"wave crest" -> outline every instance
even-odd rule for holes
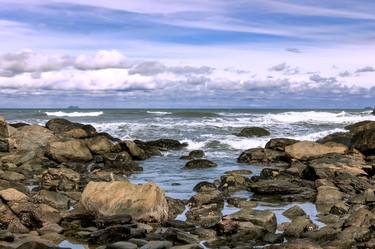
[[[105,113],[101,111],[97,112],[68,112],[58,111],[56,112],[46,112],[44,113],[48,116],[63,117],[96,117],[104,114]]]

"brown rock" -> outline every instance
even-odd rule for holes
[[[345,146],[341,144],[333,144],[325,145],[314,142],[308,141],[301,141],[289,146],[285,147],[285,152],[292,158],[300,160],[307,160],[323,156],[324,155],[334,153],[340,154],[344,154],[347,152],[348,148]]]
[[[47,153],[50,157],[59,162],[83,162],[92,160],[92,156],[90,151],[86,145],[82,141],[78,140],[69,140],[71,141],[59,142],[53,142],[48,144],[47,149]]]

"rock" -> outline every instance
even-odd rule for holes
[[[364,198],[366,203],[370,203],[375,202],[375,194],[373,189],[366,189],[366,191],[364,193]]]
[[[375,154],[375,129],[371,129],[373,130],[367,130],[360,132],[356,134],[355,135],[352,140],[352,148],[356,149],[362,153],[367,156],[370,156]]]
[[[114,145],[111,140],[110,141],[107,137],[99,135],[91,138],[89,138],[86,140],[86,144],[91,153],[95,154],[100,155],[111,152],[114,146]]]
[[[270,244],[282,243],[284,240],[284,235],[280,233],[279,234],[271,233],[267,233],[267,234],[263,236],[262,241]]]
[[[339,215],[343,215],[347,213],[348,213],[349,209],[349,205],[348,207],[344,202],[339,202],[337,203],[331,207],[330,211],[329,212],[330,214]]]
[[[10,137],[11,143],[11,148],[14,148],[20,151],[33,151],[35,152],[39,150],[45,151],[44,150],[49,142],[53,142],[57,139],[51,131],[41,126],[37,125],[32,125],[26,126],[20,128]]]
[[[0,230],[0,241],[13,242],[15,237],[11,232],[4,230]]]
[[[171,248],[173,244],[171,242],[167,241],[149,241],[147,244],[139,248],[144,249],[167,249]]]
[[[280,175],[280,171],[279,169],[269,168],[263,168],[260,174],[261,179],[262,178],[274,178]]]
[[[0,178],[5,180],[12,181],[21,181],[25,179],[25,176],[22,174],[12,171],[4,171],[0,172]]]
[[[138,247],[137,245],[130,242],[122,241],[118,242],[116,242],[107,246],[106,248],[109,249],[137,249]]]
[[[228,175],[221,176],[220,181],[219,189],[221,190],[236,191],[241,190],[247,190],[250,184],[250,180],[249,178],[242,175],[234,174],[230,174]]]
[[[306,216],[306,214],[304,210],[299,206],[298,205],[294,205],[294,206],[288,209],[281,214],[288,218],[292,220],[298,217],[305,216]]]
[[[69,207],[69,203],[71,200],[70,198],[65,195],[58,192],[52,191],[42,190],[38,193],[39,194],[33,197],[38,200],[38,201],[49,205],[57,209],[68,209]]]
[[[50,130],[54,132],[55,134],[74,138],[85,138],[93,136],[96,134],[96,130],[93,126],[89,125],[85,125],[77,123],[72,122],[68,120],[60,118],[50,119],[46,124],[46,127]]]
[[[228,219],[240,222],[250,222],[265,229],[269,232],[274,233],[276,230],[277,226],[277,222],[275,214],[269,211],[265,211],[246,209],[241,209],[241,210],[234,213],[230,215],[224,217],[224,219]]]
[[[194,186],[193,190],[196,192],[207,192],[217,190],[217,188],[215,184],[209,182],[203,181],[205,182],[201,182]]]
[[[59,211],[48,205],[44,204],[39,204],[35,210],[34,211],[35,214],[37,218],[38,219],[45,224],[49,224],[58,223],[61,221],[61,217]]]
[[[343,198],[343,194],[337,188],[329,186],[321,186],[317,189],[318,191],[316,198],[316,203],[323,204],[334,204],[337,202],[341,201]]]
[[[187,219],[187,223],[193,224],[205,228],[211,228],[213,227],[221,221],[222,215],[220,210],[221,206],[215,203],[212,204],[206,205],[205,205],[198,207],[194,207],[189,210],[186,214]]]
[[[203,249],[203,247],[201,245],[197,244],[186,244],[188,245],[174,246],[170,248],[172,249]]]
[[[286,155],[284,152],[269,149],[257,148],[252,148],[254,149],[249,149],[241,153],[241,154],[237,160],[237,162],[242,163],[250,163],[248,164],[257,163],[267,163],[280,162],[280,161],[284,162],[287,160]]]
[[[114,170],[116,173],[129,174],[134,172],[138,172],[143,171],[143,168],[139,166],[136,162],[132,161],[131,156],[126,152],[124,151],[120,153],[107,153],[103,155],[104,163],[104,165],[106,169],[110,169],[113,173]]]
[[[46,189],[47,190],[52,190],[57,191],[55,190],[66,191],[71,191],[79,189],[80,175],[80,174],[68,168],[63,167],[61,168],[50,168],[42,174],[42,188]]]
[[[82,141],[78,140],[69,140],[71,141],[59,142],[53,142],[48,144],[47,149],[47,155],[54,159],[55,160],[62,163],[65,162],[84,162],[92,160],[92,155],[88,147]]]
[[[255,201],[248,200],[245,198],[235,197],[231,197],[226,199],[228,204],[238,208],[254,208],[258,205],[257,204]]]
[[[340,154],[344,154],[347,152],[348,148],[345,146],[341,144],[337,144],[323,145],[315,142],[307,141],[302,141],[285,147],[285,151],[289,157],[300,160],[307,160],[323,156],[327,154],[335,153]]]
[[[0,152],[9,152],[9,143],[7,139],[0,137]]]
[[[98,217],[95,222],[97,227],[101,229],[112,225],[120,225],[131,224],[132,222],[132,218],[130,215],[126,214],[121,214],[123,215],[106,216],[102,217]]]
[[[128,240],[136,235],[136,230],[130,225],[113,225],[106,227],[106,228],[95,231],[90,234],[89,241],[90,244],[107,244],[119,241],[124,241]]]
[[[188,205],[195,207],[213,203],[217,203],[223,206],[224,206],[224,200],[223,196],[221,192],[217,190],[213,190],[215,191],[205,192],[199,193],[191,197],[188,203],[190,204]]]
[[[363,121],[350,125],[349,125],[344,128],[355,134],[358,133],[369,130],[375,129],[375,121]]]
[[[27,235],[25,236],[16,237],[14,242],[9,242],[1,241],[0,244],[0,248],[9,249],[62,249],[50,241],[48,241],[35,236]]]
[[[42,227],[43,228],[38,229],[38,233],[41,235],[43,235],[49,233],[55,233],[59,234],[63,232],[64,229],[62,227],[55,223],[49,223]]]
[[[186,163],[186,164],[184,168],[187,169],[196,169],[209,168],[216,167],[217,165],[217,164],[209,160],[205,159],[195,159]]]
[[[184,212],[186,207],[185,206],[186,203],[184,201],[177,199],[172,198],[170,197],[166,197],[168,203],[169,209],[169,218],[171,219],[175,219],[178,215],[183,213]]]
[[[149,156],[149,155],[134,142],[129,140],[128,140],[121,142],[121,147],[127,152],[131,155],[132,159],[137,160],[144,160],[150,157]]]
[[[270,134],[271,133],[267,130],[263,128],[259,127],[245,127],[247,128],[243,128],[239,133],[235,134],[236,136],[245,137],[256,137],[269,136]]]
[[[154,183],[149,183],[142,185],[134,185],[125,181],[115,181],[113,182],[89,182],[82,194],[80,202],[87,212],[89,212],[98,216],[107,216],[127,214],[131,215],[136,221],[147,222],[162,222],[168,220],[168,204],[163,191]]]
[[[292,139],[284,138],[274,138],[267,142],[267,144],[265,146],[266,149],[270,149],[280,151],[285,151],[285,147],[293,144],[300,141]]]
[[[27,200],[29,197],[23,193],[15,189],[11,188],[3,190],[0,191],[0,195],[1,199],[2,199],[7,202],[14,201],[18,201]]]
[[[348,147],[349,149],[352,145],[352,142],[353,134],[348,132],[338,132],[336,133],[330,134],[323,138],[318,140],[317,142],[323,144],[330,142],[331,144],[332,142],[335,143],[342,144]]]
[[[194,158],[202,158],[206,155],[205,154],[202,150],[194,150],[189,153],[189,157]]]
[[[285,231],[285,235],[288,237],[300,238],[303,234],[304,233],[308,231],[312,231],[317,229],[317,226],[313,224],[309,218],[302,216],[298,217],[296,217],[288,226]]]
[[[347,155],[330,154],[321,157],[321,158],[314,159],[308,162],[308,167],[303,171],[304,178],[312,180],[319,179],[333,179],[339,175],[347,175],[353,177],[363,175],[363,176],[367,175],[365,169],[368,167],[364,161],[355,159]]]
[[[160,149],[161,150],[174,150],[183,148],[187,146],[187,143],[180,143],[179,141],[171,139],[157,139],[159,140],[149,141],[145,142],[146,146],[156,147]]]

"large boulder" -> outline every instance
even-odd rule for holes
[[[37,125],[31,125],[29,126],[25,126],[17,129],[17,132],[13,133],[10,137],[10,147],[16,149],[20,151],[31,151],[44,150],[48,143],[51,142],[56,141],[56,138],[53,133],[49,130],[41,126]]]
[[[133,141],[129,140],[126,140],[120,143],[120,144],[123,149],[131,155],[131,157],[135,160],[144,160],[148,158],[150,156]]]
[[[352,143],[353,133],[347,132],[338,132],[326,136],[326,137],[320,139],[316,142],[323,144],[328,143],[335,143],[342,144],[346,146],[351,147]]]
[[[343,196],[343,193],[339,191],[336,187],[330,186],[321,186],[317,188],[318,192],[316,198],[316,203],[319,204],[333,204],[338,202],[342,200]]]
[[[352,148],[354,148],[358,150],[363,153],[363,154],[368,156],[371,155],[375,155],[375,129],[370,129],[372,130],[365,130],[358,133],[353,137],[352,144]]]
[[[47,149],[47,155],[53,159],[57,161],[62,163],[65,162],[84,162],[92,160],[92,155],[89,149],[84,142],[83,142],[79,140],[72,140],[68,141],[54,142],[48,144]]]
[[[240,163],[250,163],[248,164],[255,163],[266,163],[283,162],[287,161],[287,158],[285,153],[284,152],[270,149],[256,148],[252,148],[254,149],[249,149],[241,153],[241,154],[237,160]]]
[[[96,134],[96,130],[93,126],[89,125],[86,125],[72,122],[68,120],[60,118],[50,119],[46,124],[46,127],[57,135],[58,135],[75,138],[85,138],[93,136]]]
[[[245,137],[256,137],[269,136],[270,134],[271,133],[267,130],[263,128],[259,127],[245,127],[247,128],[243,128],[239,133],[235,134],[236,136]]]
[[[274,138],[267,142],[267,144],[265,146],[266,149],[269,149],[281,151],[285,151],[285,147],[293,144],[297,142],[298,142],[298,140],[285,138]]]
[[[165,222],[168,218],[168,204],[164,192],[155,183],[149,183],[141,185],[135,185],[125,181],[115,181],[111,182],[89,182],[82,194],[80,203],[86,211],[97,216],[108,216],[128,214],[132,216],[134,220],[145,222]]]
[[[105,136],[101,135],[100,135],[93,137],[89,138],[86,140],[86,144],[90,151],[94,154],[99,154],[99,155],[111,152],[114,146],[113,142]]]
[[[375,129],[375,121],[363,121],[350,125],[349,125],[344,128],[350,131],[350,132],[355,133],[363,132],[363,131]]]
[[[341,144],[332,143],[326,144],[320,144],[315,142],[309,141],[302,141],[285,147],[285,151],[288,156],[294,159],[303,160],[307,160],[323,156],[324,155],[334,153],[340,154],[344,154],[348,151],[348,147]]]

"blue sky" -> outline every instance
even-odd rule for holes
[[[190,0],[159,0],[118,1],[68,0],[45,1],[39,0],[0,0],[0,103],[0,107],[62,107],[72,105],[88,107],[282,107],[358,108],[375,105],[375,55],[375,22],[375,2],[368,0],[313,0],[208,0],[204,1]]]

